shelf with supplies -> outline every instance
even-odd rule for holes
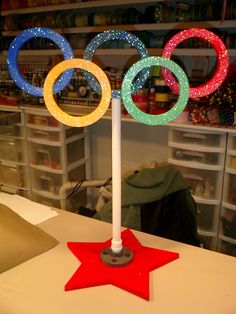
[[[218,21],[207,21],[203,22],[201,21],[193,22],[195,21],[186,22],[178,23],[180,22],[166,23],[154,23],[132,24],[133,25],[125,24],[115,25],[91,26],[77,27],[57,28],[53,28],[56,32],[63,34],[92,33],[96,33],[103,32],[110,29],[116,29],[123,30],[131,32],[144,31],[158,31],[175,30],[179,30],[193,28],[200,28],[215,29],[213,28],[222,29],[232,29],[236,28],[236,20],[225,20],[224,22]],[[3,30],[2,35],[5,36],[17,36],[23,29],[21,30]],[[40,27],[44,27],[43,25]]]
[[[147,48],[154,49],[162,48],[169,37],[169,34],[182,29],[195,28],[203,28],[212,29],[226,39],[230,55],[235,56],[235,40],[236,16],[234,7],[229,1],[225,16],[222,16],[222,4],[216,2],[203,5],[193,1],[178,2],[174,1],[142,1],[144,0],[132,1],[116,0],[111,3],[108,1],[91,1],[57,4],[53,1],[52,5],[42,6],[42,1],[36,2],[29,8],[19,8],[22,6],[5,3],[5,8],[1,10],[2,20],[2,31],[3,39],[9,37],[15,37],[22,31],[31,27],[48,27],[62,34],[67,38],[77,55],[81,55],[80,49],[84,49],[91,37],[90,35],[103,32],[107,30],[118,29],[134,33],[144,42]],[[214,51],[201,44],[199,51],[195,54],[214,56]],[[133,55],[132,50],[126,49],[124,53],[119,49],[111,49],[108,53],[114,55],[119,54],[123,54]],[[180,55],[187,55],[194,54],[195,49],[189,50],[187,45],[185,51],[180,50],[174,53]],[[100,55],[107,55],[106,49],[101,49]],[[159,55],[161,50],[150,52],[150,54]],[[41,48],[47,50],[41,42]],[[36,49],[32,45],[29,50]],[[8,49],[3,46],[2,50]],[[48,54],[59,52],[55,51]]]
[[[72,128],[64,125],[55,120],[45,108],[37,108],[9,106],[0,107],[0,142],[2,149],[0,151],[0,190],[10,193],[17,193],[47,205],[60,207],[59,190],[62,184],[70,180],[75,181],[84,179],[90,172],[89,157],[86,152],[89,151],[89,137],[88,130],[84,128]],[[68,210],[75,210],[76,203],[68,202]],[[83,192],[80,196],[85,200],[87,194]],[[16,138],[15,134],[21,134],[21,139]]]
[[[2,11],[2,16],[8,15],[11,14],[22,14],[35,13],[44,12],[57,11],[74,10],[81,9],[94,8],[109,7],[111,6],[111,2],[109,0],[98,0],[96,1],[78,1],[74,3],[68,3],[68,1],[61,1],[61,4],[36,6],[37,1],[35,1],[35,3],[34,7],[19,8],[8,10]],[[112,2],[112,6],[118,6],[131,5],[142,4],[145,2],[142,0],[114,0]],[[149,4],[155,4],[159,2],[163,2],[163,0],[148,0],[144,3]],[[50,1],[47,2],[50,3]]]
[[[174,50],[173,55],[178,56],[210,56],[214,57],[217,55],[213,49],[205,48],[201,49],[197,48],[178,48]],[[136,49],[130,48],[122,48],[112,49],[106,48],[108,49],[98,49],[96,52],[96,56],[134,56],[138,55]],[[39,50],[19,50],[19,56],[60,56],[62,51],[55,49],[43,49]],[[162,48],[148,48],[148,52],[150,56],[161,56],[162,52]],[[75,57],[82,57],[84,53],[84,49],[76,49],[73,50]],[[234,57],[236,56],[236,49],[229,49],[228,52],[229,56]],[[2,56],[7,56],[7,51],[6,50],[2,51]]]
[[[221,209],[223,180],[223,176],[225,167],[225,155],[227,139],[227,134],[225,133],[199,129],[197,133],[193,128],[187,129],[175,126],[169,128],[168,153],[168,162],[174,165],[182,174],[190,190],[197,205],[197,218],[199,234],[203,237],[206,247],[210,249],[217,249],[219,222],[219,216]]]

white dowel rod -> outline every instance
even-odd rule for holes
[[[111,243],[111,248],[114,253],[118,253],[122,250],[121,227],[121,99],[112,99],[112,219],[113,237]]]

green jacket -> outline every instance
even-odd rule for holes
[[[121,213],[121,226],[141,230],[141,205],[157,201],[175,192],[188,189],[181,174],[172,166],[168,164],[156,168],[146,168],[134,174],[127,177],[122,183],[121,202],[122,206]],[[112,222],[112,202],[108,201],[95,216],[95,218],[108,222]],[[192,200],[190,194],[187,201],[191,206]]]

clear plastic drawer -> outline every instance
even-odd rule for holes
[[[0,153],[0,159],[2,159],[14,162],[25,162],[26,158],[25,153],[25,144],[22,140],[18,139],[13,139],[9,140],[5,139],[0,139],[0,148],[1,146]]]
[[[200,235],[200,237],[201,239],[205,249],[216,251],[217,247],[217,240],[216,238],[212,236]]]
[[[191,150],[174,147],[169,147],[170,154],[170,158],[182,161],[193,162],[194,162],[211,165],[218,165],[222,164],[223,154],[218,153],[214,152],[204,152]]]
[[[31,175],[32,189],[34,190],[46,192],[52,195],[58,195],[60,187],[62,186],[62,176],[61,174],[53,173],[47,173],[47,172],[36,169],[31,169]]]
[[[233,210],[229,208],[222,207],[220,219],[220,234],[221,234],[226,237],[231,238],[236,240],[236,208]]]
[[[35,129],[28,128],[28,136],[30,139],[37,140],[56,142],[59,142],[60,138],[60,133],[57,131],[47,131]]]
[[[200,130],[194,131],[188,130],[186,129],[170,128],[169,133],[169,141],[178,143],[196,145],[202,146],[217,147],[225,147],[225,134],[217,134],[213,133],[201,132]]]
[[[60,150],[60,146],[53,146],[41,144],[34,143],[30,143],[30,161],[32,165],[47,167],[53,169],[62,169],[63,165],[62,164]]]
[[[6,136],[19,137],[23,136],[23,133],[22,126],[18,125],[11,124],[13,125],[0,125],[0,135],[2,136]]]
[[[26,121],[28,124],[42,126],[53,127],[57,127],[59,126],[59,122],[53,117],[49,115],[50,116],[45,115],[35,114],[28,113],[26,117]]]
[[[223,198],[224,202],[230,203],[236,205],[236,173],[234,174],[229,173],[225,173],[224,179],[224,183]]]
[[[229,134],[228,137],[228,147],[229,149],[234,150],[236,151],[236,135],[232,134]]]
[[[0,180],[2,184],[9,185],[14,187],[23,188],[27,188],[29,185],[29,175],[28,168],[27,166],[17,165],[9,165],[2,163],[0,163]]]
[[[203,198],[210,199],[218,199],[221,194],[221,183],[220,185],[221,180],[220,176],[222,176],[222,172],[212,170],[198,169],[187,167],[174,165],[175,168],[180,171],[180,172],[184,178],[193,195]]]
[[[204,204],[198,203],[197,206],[197,219],[198,227],[199,231],[213,232],[217,232],[218,230],[218,224],[219,210],[219,206],[215,205],[208,204]]]
[[[230,255],[236,257],[236,241],[231,241],[220,239],[218,241],[217,247],[217,251],[218,251],[224,254]]]

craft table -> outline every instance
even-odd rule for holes
[[[87,288],[64,292],[64,286],[71,276],[79,266],[79,262],[66,245],[66,241],[104,241],[110,238],[112,229],[110,224],[67,212],[59,210],[59,215],[49,219],[38,226],[59,240],[60,244],[48,251],[0,275],[0,314],[90,314],[94,313],[111,314],[134,314],[236,314],[236,258],[169,240],[134,231],[137,238],[143,245],[170,251],[179,252],[180,258],[155,270],[150,273],[150,289],[151,293],[150,302],[128,292],[111,285]]]

